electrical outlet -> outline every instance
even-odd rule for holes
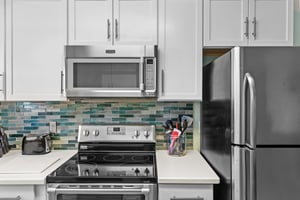
[[[50,121],[49,124],[49,129],[50,133],[56,133],[57,131],[57,126],[56,121]]]

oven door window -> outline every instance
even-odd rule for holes
[[[139,88],[140,80],[141,68],[139,62],[125,63],[88,63],[81,62],[79,63],[73,63],[73,88],[104,88],[102,89],[109,88],[115,89],[122,88],[130,88],[134,89]]]
[[[129,195],[123,195],[115,194],[117,195],[109,194],[110,195],[104,194],[66,194],[60,194],[57,196],[57,200],[146,200],[145,196],[143,195],[133,195],[135,194]]]

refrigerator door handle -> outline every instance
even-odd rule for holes
[[[245,166],[250,168],[247,170],[245,170],[249,172],[249,174],[245,177],[249,177],[249,179],[247,182],[249,185],[249,187],[246,187],[249,191],[245,193],[248,194],[246,199],[249,200],[256,200],[256,193],[257,195],[256,186],[256,182],[257,184],[256,177],[256,161],[255,150],[246,149],[247,153],[250,156],[246,156],[246,160],[248,157],[249,161],[249,162],[246,161],[247,164],[248,162],[248,166]]]
[[[247,138],[245,137],[246,133],[246,106],[247,90],[247,85],[249,85],[250,99],[250,111],[249,115],[250,117],[249,124],[250,122],[249,131],[249,141],[246,140],[245,142],[248,147],[254,149],[256,146],[256,91],[255,82],[253,78],[250,73],[246,73],[244,77],[243,86],[243,90],[242,111],[243,115],[242,126],[243,128],[242,133],[244,138]]]

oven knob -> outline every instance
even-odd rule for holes
[[[150,134],[148,130],[146,130],[144,131],[144,135],[147,139],[150,135]]]
[[[96,169],[94,171],[94,176],[99,176],[99,171],[100,170]]]
[[[148,168],[146,168],[144,172],[146,175],[147,176],[148,176],[150,172]]]
[[[85,136],[89,136],[89,131],[88,130],[84,130],[83,135]]]
[[[90,173],[88,169],[87,168],[84,172],[85,177],[86,176],[89,176],[89,172]]]
[[[100,132],[99,130],[96,130],[93,132],[94,136],[99,136]]]
[[[134,171],[137,176],[139,175],[140,171],[137,167],[135,170],[136,171]]]
[[[135,130],[134,135],[137,139],[138,138],[140,134],[138,130]]]

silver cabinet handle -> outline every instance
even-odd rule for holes
[[[204,200],[204,199],[200,197],[192,198],[176,198],[175,196],[169,200]]]
[[[161,88],[162,94],[164,94],[164,79],[165,79],[164,75],[164,71],[162,68],[161,73],[161,84],[162,90]]]
[[[5,86],[5,78],[4,71],[1,75],[0,73],[0,77],[2,77],[2,84],[3,84],[1,89],[0,87],[0,91],[5,92],[5,88],[4,90]]]
[[[253,26],[253,32],[252,34],[254,38],[255,40],[257,35],[256,32],[256,28],[257,24],[256,17],[254,17],[252,22]]]
[[[249,20],[247,16],[244,22],[245,24],[245,30],[244,34],[248,39],[249,37]]]
[[[9,197],[9,198],[4,197],[2,198],[1,196],[0,200],[19,200],[23,199],[19,196],[18,196],[14,198]]]
[[[118,25],[118,21],[119,20],[115,19],[115,38],[118,39],[119,38],[119,34],[118,32],[119,30]]]
[[[253,78],[250,74],[251,73],[246,73],[244,77],[243,86],[243,99],[242,104],[243,118],[242,122],[243,126],[243,130],[242,132],[245,137],[246,133],[246,109],[247,111],[246,107],[247,85],[249,85],[250,99],[250,114],[249,112],[250,117],[249,136],[250,136],[249,141],[249,145],[246,140],[246,145],[250,148],[255,148],[256,144],[255,145],[256,141],[256,91],[255,82]]]
[[[65,93],[64,92],[64,88],[63,86],[64,84],[63,85],[64,80],[63,82],[64,78],[64,74],[62,70],[61,71],[61,94]]]
[[[110,21],[111,20],[107,19],[107,39],[109,40],[111,38],[110,29],[111,23],[110,25]]]

